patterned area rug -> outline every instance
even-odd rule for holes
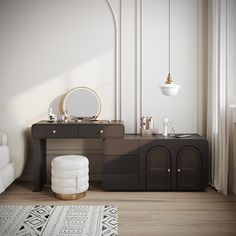
[[[39,235],[47,236],[54,235],[58,235],[63,236],[67,235],[76,236],[74,235],[83,236],[118,236],[118,212],[117,207],[113,206],[10,206],[4,205],[6,206],[0,206],[0,236],[11,236],[18,235],[16,236],[30,235],[34,236]]]

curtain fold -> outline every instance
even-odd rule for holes
[[[233,99],[231,86],[234,86],[234,78],[228,74],[231,68],[228,65],[229,56],[228,53],[232,49],[228,39],[231,34],[228,21],[230,19],[228,12],[229,8],[233,6],[234,2],[229,0],[209,0],[209,13],[208,53],[208,99],[207,132],[207,136],[210,144],[211,170],[211,176],[210,180],[212,185],[220,192],[224,194],[228,194],[229,172],[229,159],[230,142],[229,137],[231,136],[230,129],[232,120],[230,114],[229,106]]]

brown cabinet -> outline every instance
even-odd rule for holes
[[[104,167],[103,184],[106,190],[139,190],[162,191],[198,191],[205,190],[208,184],[208,144],[207,140],[198,135],[192,135],[188,138],[180,139],[172,137],[163,138],[161,135],[155,136],[126,135],[123,139],[108,139],[104,141],[103,149]]]
[[[208,184],[208,144],[207,140],[197,135],[192,135],[191,137],[183,139],[173,138],[172,137],[164,138],[160,137],[155,140],[146,138],[142,138],[140,142],[141,156],[140,156],[142,165],[145,166],[145,172],[140,172],[141,176],[146,179],[141,182],[141,188],[148,190],[158,190],[181,191],[196,191],[205,190]]]
[[[122,139],[108,139],[104,140],[103,145],[103,185],[105,189],[112,190],[139,190],[139,174],[140,170],[139,163],[139,148],[137,139],[130,139],[124,138]]]
[[[32,125],[32,136],[35,138],[122,138],[124,135],[124,126],[122,122],[111,122],[113,121],[95,122],[91,121],[74,123],[59,123],[61,122],[54,123],[46,121],[42,121]]]
[[[199,150],[194,146],[185,146],[179,151],[176,157],[177,159],[177,173],[176,171],[177,180],[176,178],[177,184],[176,188],[179,190],[201,190],[202,188],[202,161],[203,157],[201,151]]]
[[[162,146],[155,146],[155,147],[148,151],[147,155],[146,156],[146,189],[149,190],[168,190],[170,189],[171,179],[171,175],[170,177],[171,171],[171,157],[170,153],[167,148],[166,148]]]
[[[180,191],[189,190],[202,190],[205,188],[203,184],[206,177],[202,172],[203,167],[201,166],[206,164],[203,160],[203,153],[199,149],[192,145],[182,147],[175,152],[171,156],[171,146],[165,147],[157,145],[151,148],[147,153],[145,157],[146,161],[146,184],[145,188],[148,190],[182,190]]]
[[[87,124],[79,126],[79,135],[84,138],[122,138],[124,135],[124,126],[121,124],[115,124],[117,125],[109,124],[92,124],[86,125]]]
[[[105,189],[112,190],[149,190],[157,191],[162,190],[166,191],[205,190],[208,184],[208,144],[207,140],[198,135],[193,134],[191,137],[180,139],[173,137],[164,137],[160,135],[155,136],[149,135],[145,136],[135,135],[124,135],[124,126],[122,121],[85,121],[74,123],[53,123],[46,121],[40,121],[32,126],[33,149],[34,167],[34,191],[40,191],[45,182],[46,176],[46,139],[51,138],[99,138],[103,139],[103,184]]]
[[[60,125],[62,124],[36,124],[32,126],[32,134],[34,138],[45,138],[43,137],[52,138],[73,138],[78,137],[78,128],[76,125],[72,124],[66,124]]]

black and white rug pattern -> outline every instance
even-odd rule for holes
[[[5,205],[0,207],[0,236],[39,236],[39,235],[46,236],[50,236],[54,235],[61,236],[102,236],[118,236],[118,211],[116,206],[60,206],[62,205],[54,206],[11,206]]]

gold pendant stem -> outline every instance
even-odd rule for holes
[[[172,84],[173,82],[171,78],[170,73],[169,73],[167,78],[165,82],[165,84]]]

